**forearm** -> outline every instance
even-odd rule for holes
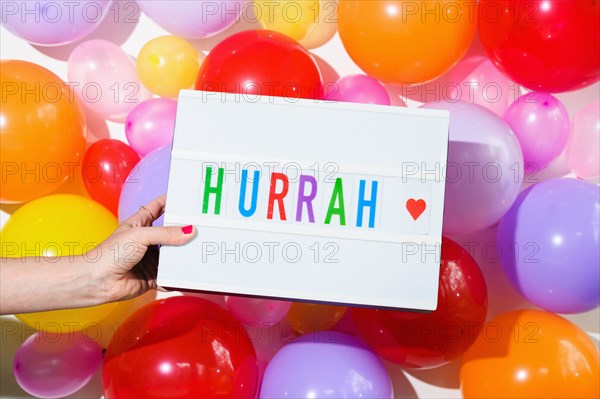
[[[81,256],[74,257],[63,257],[51,260],[43,257],[11,258],[0,258],[0,314],[27,313],[57,309],[76,308],[97,305],[104,302],[98,284],[95,280],[89,266]]]

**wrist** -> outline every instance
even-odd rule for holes
[[[101,272],[102,268],[96,262],[92,262],[83,255],[79,255],[69,260],[71,271],[70,276],[74,288],[73,291],[78,298],[78,302],[81,302],[84,307],[94,306],[103,304],[109,301],[106,286],[105,277]]]

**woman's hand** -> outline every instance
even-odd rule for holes
[[[158,260],[158,245],[181,245],[190,241],[195,235],[195,230],[192,226],[180,227],[151,227],[153,222],[164,212],[165,195],[144,206],[134,215],[123,223],[98,247],[83,255],[61,257],[50,262],[40,262],[40,257],[8,258],[0,258],[0,314],[26,313],[61,309],[87,307],[105,303],[133,298],[157,287],[156,281]]]
[[[136,297],[151,289],[158,289],[156,282],[158,263],[158,245],[181,245],[190,241],[195,235],[195,230],[192,226],[178,227],[151,227],[153,222],[164,213],[165,201],[166,197],[163,195],[143,207],[130,218],[123,222],[99,247],[101,258],[94,264],[90,264],[92,274],[107,302],[119,301]]]

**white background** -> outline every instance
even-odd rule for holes
[[[393,378],[395,397],[450,398],[460,398],[458,386],[459,360],[448,365],[431,371],[403,371],[391,364],[386,364]],[[492,261],[481,252],[486,243],[494,243],[495,227],[463,237],[452,237],[459,242],[476,242],[480,243],[474,254],[488,282],[489,304],[488,318],[508,309],[531,307],[510,287],[497,262]],[[70,52],[79,42],[72,45],[50,48],[32,46],[1,28],[0,58],[26,60],[42,65],[67,81],[66,60]],[[89,38],[103,38],[121,45],[124,50],[135,57],[143,45],[151,39],[167,33],[143,15],[139,15],[139,23],[117,24],[108,17]],[[6,329],[17,323],[13,317],[0,317],[2,336],[0,344],[0,397],[30,397],[18,387],[12,375],[12,358],[21,341],[14,336],[4,335]],[[312,52],[318,56],[325,83],[336,80],[335,72],[341,76],[362,71],[350,60],[337,36],[333,40]],[[88,119],[88,141],[92,142],[99,138],[111,137],[125,140],[123,124]],[[572,116],[584,105],[599,97],[597,84],[584,90],[558,95]],[[599,308],[584,314],[565,316],[590,334],[598,345],[600,328]],[[234,32],[256,26],[246,22],[242,22],[225,32],[209,39],[193,41],[194,46],[199,50],[207,51],[220,41]],[[88,385],[71,397],[84,398],[94,398],[102,396],[99,372]],[[540,179],[568,174],[564,156],[538,175]],[[18,206],[0,205],[0,223],[2,226]],[[397,87],[387,86],[395,104],[402,102],[396,95],[401,92]],[[470,50],[470,54],[483,54],[477,39]],[[429,94],[427,101],[435,100],[434,94]],[[408,100],[409,107],[420,103]],[[263,347],[267,344],[258,342],[256,346]]]

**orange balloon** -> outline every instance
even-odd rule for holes
[[[304,334],[326,330],[330,329],[342,318],[346,311],[346,307],[339,306],[325,305],[313,303],[293,302],[290,310],[287,315],[287,319],[291,326],[300,334]]]
[[[66,182],[75,179],[77,169],[85,150],[85,117],[72,89],[57,76],[41,66],[23,61],[9,60],[0,62],[1,104],[0,109],[0,157],[2,161],[2,178],[0,194],[0,203],[22,203],[48,194],[56,190]]]
[[[370,76],[385,83],[407,84],[422,83],[435,79],[451,69],[466,53],[475,34],[477,23],[477,2],[470,0],[413,1],[409,0],[392,1],[388,0],[339,0],[338,23],[339,35],[346,50],[355,63]]]
[[[600,378],[598,349],[584,331],[560,316],[539,310],[522,310],[505,313],[486,323],[480,335],[464,356],[460,374],[461,387],[464,398],[596,398],[600,397]]]
[[[91,198],[86,188],[85,183],[83,177],[82,166],[82,162],[77,164],[74,168],[75,176],[69,176],[69,178],[60,188],[53,192],[53,194],[71,194],[80,196],[92,199]]]

